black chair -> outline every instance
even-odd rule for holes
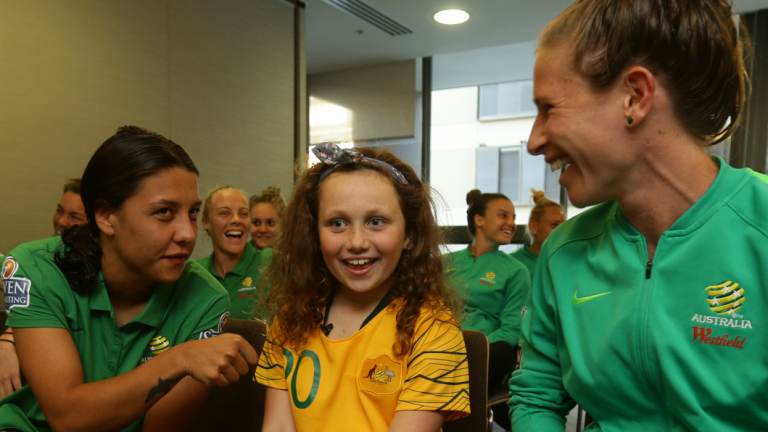
[[[464,330],[463,334],[468,357],[470,409],[471,413],[468,417],[446,422],[443,426],[443,432],[487,432],[489,427],[488,410],[488,390],[489,344],[486,336],[480,332],[468,330]]]
[[[199,418],[192,430],[199,431],[260,431],[262,427],[266,388],[253,380],[255,368],[253,368],[236,383],[223,388],[215,388],[211,390],[208,400],[199,414]],[[244,338],[254,347],[257,352],[261,353],[266,337],[266,322],[257,320],[240,320],[232,319],[224,326],[224,331],[238,334]]]

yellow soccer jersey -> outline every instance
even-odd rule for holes
[[[397,306],[393,304],[383,310],[354,335],[340,340],[331,340],[317,330],[310,336],[306,345],[297,352],[272,344],[275,328],[271,328],[255,373],[256,381],[269,387],[287,390],[291,399],[293,416],[298,431],[386,431],[396,411],[403,410],[443,411],[449,419],[461,417],[469,413],[469,379],[466,351],[461,331],[451,315],[444,312],[437,314],[423,308],[416,323],[411,354],[397,358],[392,347],[396,340],[396,320]]]

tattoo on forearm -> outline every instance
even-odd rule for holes
[[[169,392],[180,380],[180,378],[166,380],[158,377],[158,384],[150,390],[145,401],[145,405],[152,405],[157,402],[160,398]]]

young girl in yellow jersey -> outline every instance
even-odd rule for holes
[[[321,161],[303,175],[286,210],[282,234],[277,244],[271,271],[273,286],[270,301],[276,312],[256,372],[256,380],[268,387],[263,430],[333,431],[344,430],[367,431],[438,431],[445,419],[460,417],[469,412],[467,357],[462,335],[453,314],[456,304],[443,279],[437,232],[427,188],[411,168],[386,151],[369,149],[342,150],[332,144],[319,145],[315,151]]]

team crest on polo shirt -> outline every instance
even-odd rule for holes
[[[496,275],[494,272],[487,272],[484,276],[480,278],[480,284],[488,286],[492,286],[495,285],[495,281]]]
[[[252,298],[256,296],[256,289],[253,283],[253,277],[247,276],[241,281],[242,287],[237,290],[238,298]]]
[[[224,312],[220,317],[216,328],[209,329],[201,332],[198,339],[207,339],[211,337],[216,336],[222,333],[225,326],[229,318],[230,314],[229,312]]]
[[[690,321],[695,323],[692,328],[692,341],[705,344],[742,349],[748,338],[744,333],[744,330],[752,330],[752,322],[740,313],[746,302],[746,289],[737,282],[732,280],[727,280],[721,283],[710,285],[704,288],[705,293],[704,300],[707,307],[714,315],[703,313],[694,313]]]
[[[402,378],[401,363],[395,361],[385,355],[382,355],[373,359],[366,359],[363,363],[358,376],[358,384],[361,389],[376,394],[391,394],[397,391],[401,388]]]
[[[147,347],[140,361],[143,363],[149,360],[166,351],[172,347],[170,340],[166,336],[158,335],[153,337]]]
[[[158,355],[168,350],[171,346],[169,339],[166,336],[158,335],[153,338],[150,342],[149,346],[151,354],[153,357]]]
[[[28,278],[18,277],[14,277],[18,269],[18,263],[13,257],[9,256],[3,261],[2,268],[2,277],[4,292],[5,308],[8,310],[18,307],[25,308],[29,306],[30,296],[30,291],[32,284]]]

